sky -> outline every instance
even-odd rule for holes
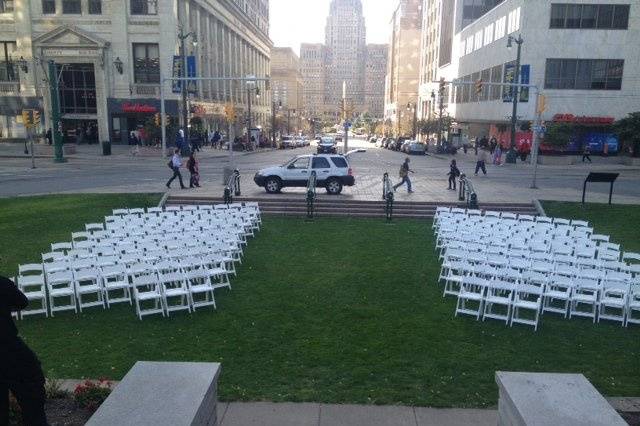
[[[331,0],[270,0],[270,36],[276,47],[292,47],[298,55],[300,43],[323,43],[326,21]],[[397,4],[397,0],[362,0],[367,32],[367,43],[389,43],[390,23],[393,11]]]

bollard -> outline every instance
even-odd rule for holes
[[[224,202],[225,204],[229,204],[233,202],[233,199],[231,194],[231,190],[227,185],[224,190]]]
[[[236,169],[234,172],[235,176],[235,196],[239,196],[241,195],[240,180],[241,179],[239,170]]]
[[[472,209],[478,209],[478,204],[477,195],[474,191],[472,194],[470,194],[468,205],[469,208]]]
[[[466,178],[464,174],[460,176],[459,187],[459,201],[465,201],[466,197],[465,198],[466,184]]]

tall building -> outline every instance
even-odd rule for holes
[[[422,8],[423,12],[420,58],[420,69],[419,74],[420,78],[419,87],[418,117],[424,120],[433,119],[436,115],[435,110],[439,103],[439,97],[438,84],[434,82],[439,80],[441,30],[443,27],[442,23],[443,19],[453,21],[448,15],[442,16],[443,6],[448,7],[451,3],[455,3],[455,0],[423,0],[423,4]],[[449,38],[448,45],[452,46],[452,40]],[[445,46],[447,42],[442,40]]]
[[[0,138],[20,138],[25,136],[20,113],[23,108],[34,108],[45,112],[45,123],[41,130],[52,126],[50,114],[51,106],[49,90],[41,83],[47,76],[45,71],[49,61],[53,61],[60,80],[58,95],[62,114],[61,124],[66,142],[93,142],[110,140],[114,143],[127,143],[128,132],[141,128],[160,108],[160,86],[162,77],[172,77],[174,56],[179,52],[178,27],[197,36],[198,43],[195,47],[187,37],[187,55],[195,57],[196,75],[204,77],[224,77],[252,75],[263,77],[270,74],[269,0],[110,0],[0,0]],[[246,114],[247,92],[241,84],[226,82],[198,82],[190,96],[190,115],[199,117],[208,125],[215,126],[223,120],[224,104],[233,103],[241,114]],[[172,84],[164,84],[166,112],[176,118],[180,115],[180,94],[172,92]],[[267,124],[270,110],[268,95],[254,101],[253,123]]]
[[[300,61],[298,57],[290,47],[274,47],[271,51],[271,80],[272,100],[280,105],[284,108],[292,109],[298,111],[302,109],[303,99],[302,100],[303,88],[303,83],[300,71]]]
[[[418,101],[422,15],[422,0],[400,0],[399,4],[392,17],[391,22],[392,29],[389,47],[385,94],[385,120],[391,120],[396,135],[410,133],[406,129],[411,127],[409,123],[413,120],[413,113],[406,109],[409,104],[416,106]]]
[[[363,112],[367,113],[374,118],[381,119],[384,117],[384,101],[385,79],[387,68],[388,45],[384,44],[367,44],[367,50],[365,72],[365,94]]]
[[[360,111],[364,103],[364,90],[366,51],[366,29],[361,0],[332,0],[325,30],[325,43],[328,53],[326,63],[325,97],[324,102],[329,111],[339,112],[343,96],[343,85],[345,90],[347,99],[354,111]]]
[[[453,55],[451,67],[441,69],[447,73],[447,79],[461,83],[481,80],[494,83],[510,83],[515,75],[516,43],[511,49],[507,48],[509,35],[523,38],[520,77],[520,83],[534,85],[546,95],[546,109],[542,117],[545,122],[573,121],[589,127],[592,134],[602,132],[602,126],[640,109],[640,82],[636,71],[640,56],[640,7],[637,2],[626,0],[614,0],[586,3],[575,0],[556,1],[548,0],[531,1],[521,0],[485,1],[482,14],[476,13],[470,19],[467,5],[470,0],[457,2],[452,18],[456,29],[452,46]],[[458,84],[451,93],[448,111],[460,125],[462,131],[472,137],[482,134],[493,135],[506,142],[510,141],[509,123],[512,112],[512,100],[510,88],[484,86],[482,93],[477,93],[473,86]],[[535,89],[520,92],[517,116],[520,123],[533,121],[536,115],[535,100]],[[517,136],[519,140],[532,137],[530,133]]]
[[[325,68],[326,58],[326,47],[322,44],[314,44],[302,43],[300,50],[300,67],[303,83],[303,108],[314,118],[323,118],[325,109],[324,104],[325,82],[326,72]]]

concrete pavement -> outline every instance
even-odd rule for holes
[[[440,409],[421,407],[325,404],[311,403],[273,403],[265,402],[237,403],[218,403],[220,426],[339,426],[466,426],[472,424],[478,426],[495,426],[497,422],[497,410],[461,409]]]
[[[611,164],[609,159],[594,157],[594,163],[565,166],[540,165],[538,171],[538,190],[530,189],[533,170],[531,165],[520,162],[516,165],[488,166],[488,176],[473,176],[476,158],[472,150],[465,154],[461,152],[455,156],[414,156],[411,164],[416,173],[411,176],[416,193],[409,194],[401,187],[395,199],[402,200],[456,202],[457,194],[446,189],[448,166],[451,158],[456,158],[460,169],[470,176],[481,202],[530,203],[533,198],[547,200],[580,201],[583,181],[590,171],[611,171],[622,173],[614,188],[614,203],[640,204],[640,167]],[[68,163],[56,164],[50,159],[37,159],[37,169],[31,169],[31,158],[1,158],[6,146],[0,144],[0,196],[9,196],[53,193],[165,192],[164,184],[171,174],[158,149],[144,148],[142,155],[130,156],[128,146],[113,146],[114,155],[107,157],[97,155],[98,146],[80,146],[76,155],[69,157]],[[356,186],[345,188],[340,198],[358,200],[379,200],[382,193],[382,174],[388,172],[394,181],[405,154],[376,148],[362,140],[351,140],[351,146],[364,146],[368,152],[352,156],[351,163],[356,179]],[[274,197],[255,185],[252,180],[255,171],[270,165],[283,163],[295,155],[314,152],[314,147],[291,150],[250,153],[234,153],[233,164],[241,170],[243,197]],[[182,192],[199,196],[222,196],[223,188],[222,183],[223,169],[232,165],[228,152],[204,148],[199,156],[202,188]],[[586,200],[594,202],[606,202],[608,197],[608,184],[590,184]],[[303,197],[304,189],[286,188],[283,193]],[[18,144],[11,147],[14,151],[22,149]],[[326,197],[323,190],[318,190],[319,197]]]

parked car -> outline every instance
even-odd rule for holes
[[[293,137],[291,136],[282,136],[281,141],[281,146],[283,149],[294,148],[296,147],[295,141]]]
[[[395,143],[395,139],[391,138],[388,138],[384,143],[383,147],[386,149],[391,149],[391,146]]]
[[[412,141],[408,140],[405,140],[401,145],[399,151],[403,152],[404,153],[408,153],[408,148]]]
[[[302,137],[297,137],[294,139],[296,147],[304,147],[304,141]]]
[[[387,139],[386,137],[381,137],[383,138],[378,138],[375,144],[376,147],[378,147],[382,148]]]
[[[273,166],[258,171],[254,177],[254,181],[258,186],[263,187],[269,193],[278,193],[285,187],[306,187],[311,173],[315,171],[317,178],[316,187],[325,187],[328,194],[337,195],[341,193],[344,186],[352,186],[356,183],[353,171],[349,165],[349,156],[357,152],[365,152],[364,148],[350,151],[346,155],[336,154],[315,154],[298,156],[280,166]]]
[[[320,141],[317,146],[317,154],[325,154],[327,153],[332,154],[336,154],[337,152],[336,142],[334,138],[330,137],[322,137]]]
[[[427,148],[425,144],[421,142],[415,141],[409,141],[408,146],[405,152],[408,154],[413,155],[426,155]]]
[[[378,138],[374,137],[370,137],[372,138],[369,138],[368,142],[370,143],[374,143],[375,144],[377,142]]]

